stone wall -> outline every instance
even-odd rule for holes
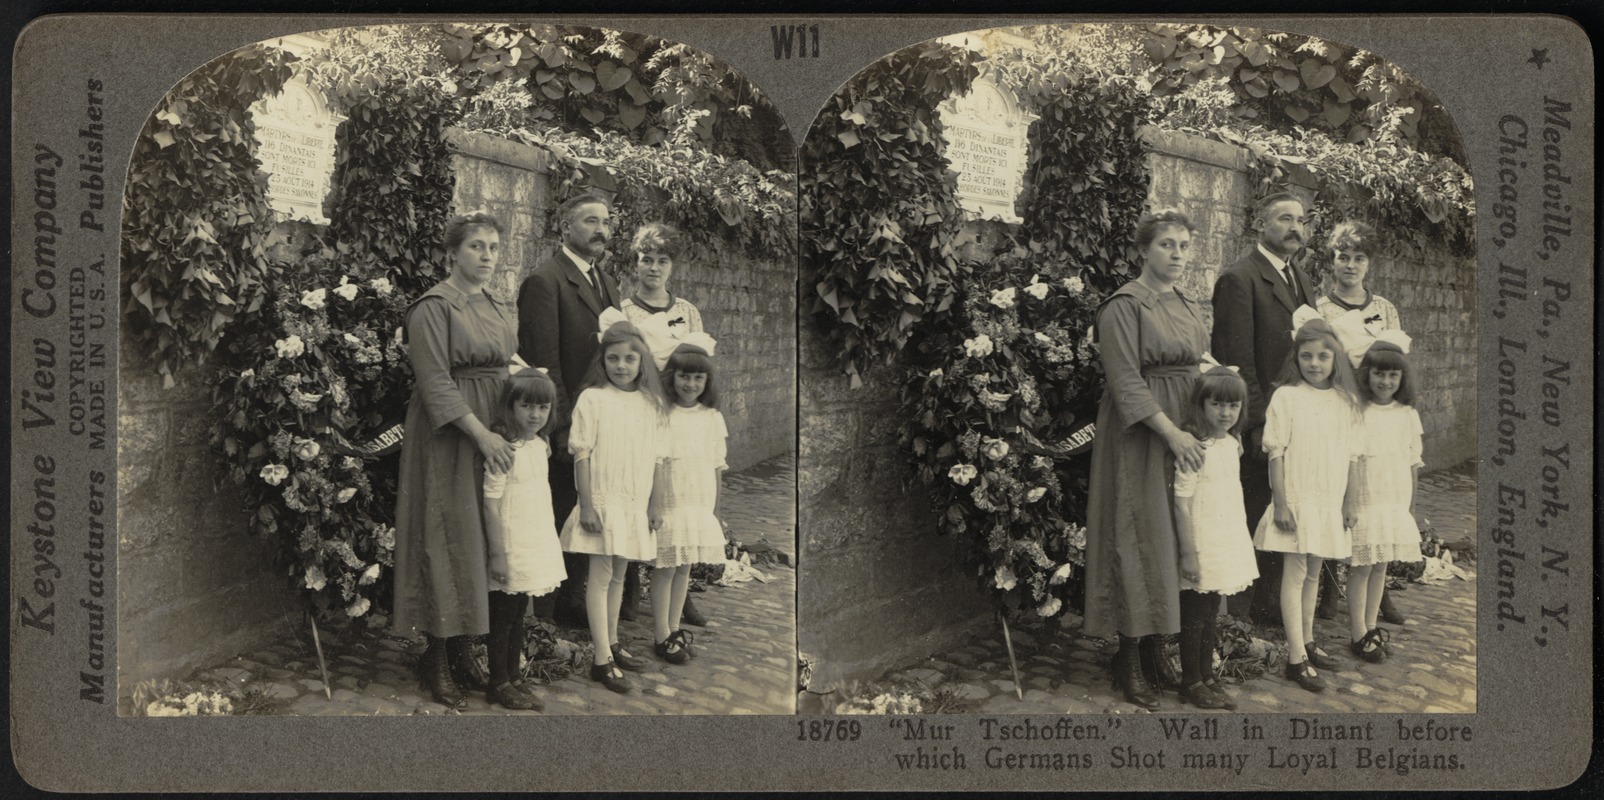
[[[934,534],[935,521],[922,487],[903,492],[912,475],[898,446],[897,394],[881,374],[871,374],[861,389],[852,392],[822,349],[822,337],[802,320],[799,499],[805,578],[799,586],[799,649],[814,662],[813,690],[828,691],[847,679],[874,679],[888,666],[910,663],[953,642],[976,625],[990,624],[988,610],[971,577],[958,571],[949,541]],[[1414,338],[1414,365],[1422,390],[1417,405],[1424,421],[1427,470],[1453,466],[1474,455],[1475,377],[1475,261],[1435,252],[1421,262],[1378,262],[1370,271],[1370,288],[1397,304],[1407,330]],[[1150,149],[1150,208],[1181,208],[1196,225],[1192,266],[1182,281],[1182,290],[1200,301],[1213,324],[1209,303],[1220,269],[1253,244],[1246,225],[1252,198],[1245,155],[1239,148],[1194,136],[1148,128],[1140,133]]]
[[[809,690],[828,693],[850,679],[873,678],[891,666],[909,663],[958,643],[976,625],[988,618],[990,609],[972,577],[960,571],[951,539],[936,535],[936,521],[926,492],[918,485],[906,493],[902,486],[916,480],[897,442],[900,424],[897,391],[885,371],[871,372],[860,389],[851,390],[811,321],[801,320],[798,501],[801,538],[798,557],[805,574],[798,587],[798,648],[814,667]]]
[[[226,658],[304,624],[300,601],[272,563],[276,542],[250,536],[234,485],[221,476],[218,459],[208,448],[210,387],[200,370],[192,370],[181,385],[166,391],[142,357],[126,344],[122,347],[118,397],[118,625],[117,652],[119,696],[127,696],[140,680],[180,677],[191,669]]]
[[[125,347],[119,386],[118,552],[119,558],[119,693],[126,697],[138,681],[181,676],[194,667],[214,663],[304,625],[301,601],[272,563],[276,542],[251,538],[234,487],[221,477],[218,459],[206,446],[210,423],[210,386],[202,370],[193,371],[178,388],[164,391],[139,354]],[[730,434],[730,466],[734,471],[795,448],[795,272],[791,263],[730,256],[715,264],[678,264],[673,287],[698,305],[708,329],[720,342],[718,361]],[[451,131],[449,137],[457,179],[455,206],[458,210],[489,210],[509,228],[491,291],[511,301],[526,270],[557,246],[544,233],[552,206],[547,152],[483,135]]]
[[[751,259],[738,253],[725,253],[712,263],[699,263],[684,259],[675,265],[669,288],[698,307],[707,331],[719,341],[716,363],[721,388],[721,410],[730,429],[729,464],[734,471],[795,448],[795,270],[789,261]],[[488,210],[508,227],[497,272],[491,280],[491,292],[503,299],[515,302],[519,285],[533,267],[561,246],[547,231],[550,213],[560,201],[550,193],[551,156],[541,149],[480,134],[454,130],[448,133],[457,178],[455,208],[459,210]],[[624,281],[627,294],[633,266],[627,241],[613,240],[609,268]]]
[[[1417,408],[1423,420],[1426,470],[1451,467],[1475,455],[1476,368],[1475,257],[1457,258],[1438,248],[1418,259],[1382,258],[1373,260],[1366,287],[1396,304],[1405,330],[1413,339],[1411,363],[1415,371]],[[1220,270],[1254,245],[1248,233],[1248,218],[1254,198],[1247,179],[1247,156],[1239,147],[1187,134],[1146,127],[1141,135],[1151,149],[1150,205],[1155,208],[1176,207],[1188,215],[1195,225],[1192,266],[1181,281],[1182,291],[1200,300],[1212,325],[1211,290]],[[1292,190],[1312,194],[1310,187],[1294,186]]]

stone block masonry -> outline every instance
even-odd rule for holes
[[[889,666],[924,657],[960,640],[991,613],[972,577],[960,570],[951,539],[936,534],[936,520],[922,486],[903,487],[917,481],[898,442],[898,398],[887,374],[871,372],[860,390],[851,390],[810,319],[798,323],[802,332],[798,491],[800,532],[798,618],[798,648],[812,663],[811,691],[830,692],[850,680],[878,674]]]
[[[276,541],[250,536],[236,488],[219,474],[219,460],[206,443],[207,426],[196,422],[210,417],[209,382],[195,378],[163,391],[160,379],[135,366],[122,368],[119,384],[118,489],[118,694],[126,697],[140,681],[170,677],[253,647],[302,623],[301,603],[280,571],[272,567]],[[144,363],[127,344],[121,352],[124,366]]]

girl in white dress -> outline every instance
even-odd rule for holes
[[[660,380],[650,352],[636,328],[615,309],[606,309],[598,320],[603,329],[597,356],[576,403],[568,445],[574,457],[578,503],[562,528],[561,541],[565,552],[589,554],[589,580],[586,589],[586,606],[595,654],[590,678],[621,694],[631,688],[621,670],[642,671],[646,663],[620,645],[617,621],[623,598],[623,582],[629,561],[651,561],[658,555],[656,533],[661,524],[661,469],[666,450],[666,410]]]
[[[1408,337],[1397,331],[1386,331],[1368,348],[1358,368],[1358,382],[1365,399],[1363,414],[1363,453],[1359,463],[1355,501],[1357,521],[1352,530],[1353,544],[1348,597],[1352,653],[1368,662],[1380,662],[1387,656],[1387,634],[1377,624],[1389,561],[1422,561],[1419,530],[1413,515],[1418,471],[1422,465],[1422,424],[1415,409],[1407,359]]]
[[[529,597],[551,593],[567,577],[554,519],[547,469],[551,452],[546,437],[556,393],[555,385],[542,369],[525,368],[510,377],[503,385],[492,430],[514,443],[513,466],[504,473],[487,466],[484,482],[483,501],[487,543],[490,623],[487,641],[490,681],[486,701],[512,709],[541,709],[541,703],[520,681],[525,637],[524,617]]]
[[[1204,444],[1203,465],[1195,471],[1178,462],[1173,486],[1175,519],[1179,553],[1182,685],[1179,691],[1182,700],[1201,708],[1235,708],[1235,701],[1226,693],[1212,669],[1217,638],[1217,618],[1221,596],[1244,590],[1259,576],[1252,544],[1240,534],[1247,527],[1239,471],[1241,410],[1247,394],[1246,384],[1233,367],[1202,365],[1206,369],[1194,384],[1184,429]]]
[[[1353,499],[1359,449],[1358,393],[1349,363],[1331,326],[1307,305],[1294,312],[1294,347],[1267,411],[1262,443],[1268,458],[1273,501],[1257,525],[1253,543],[1258,549],[1284,553],[1280,603],[1289,647],[1286,677],[1312,692],[1326,687],[1314,668],[1333,669],[1337,663],[1313,642],[1313,619],[1318,596],[1320,567],[1325,558],[1347,559],[1352,551],[1349,530],[1355,520]]]
[[[693,334],[668,357],[662,378],[673,402],[668,424],[669,452],[664,471],[663,526],[659,533],[656,563],[652,578],[652,599],[657,655],[671,664],[683,664],[690,656],[689,641],[684,629],[670,630],[670,621],[680,621],[688,590],[693,563],[722,563],[725,559],[725,540],[720,522],[715,515],[721,476],[727,467],[726,454],[727,425],[717,408],[718,394],[711,354],[714,340],[705,334]]]

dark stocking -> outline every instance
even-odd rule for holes
[[[507,668],[508,661],[507,654],[510,645],[509,636],[513,620],[511,616],[512,602],[515,598],[521,603],[524,595],[515,595],[493,590],[489,594],[489,630],[486,640],[490,686],[496,687],[510,680]]]
[[[526,644],[526,615],[530,598],[524,594],[511,594],[509,608],[511,619],[508,629],[507,669],[508,678],[516,683],[522,678],[522,658]]]
[[[1214,678],[1214,657],[1217,644],[1218,630],[1219,595],[1210,593],[1201,595],[1207,601],[1201,610],[1203,623],[1202,634],[1198,650],[1199,674],[1202,679],[1209,680]]]
[[[1180,595],[1181,629],[1180,634],[1180,657],[1182,668],[1182,686],[1191,686],[1207,677],[1203,670],[1209,666],[1201,661],[1202,643],[1206,631],[1207,617],[1212,616],[1211,606],[1217,602],[1217,595],[1189,590],[1181,590]]]

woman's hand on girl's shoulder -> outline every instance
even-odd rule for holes
[[[1196,438],[1186,431],[1177,429],[1170,439],[1168,444],[1174,455],[1178,466],[1183,466],[1189,470],[1195,470],[1201,467],[1203,460],[1203,449],[1200,442]]]
[[[492,432],[487,432],[478,443],[480,450],[486,461],[486,468],[497,473],[503,473],[509,471],[513,462],[514,447],[512,443],[499,434]]]

